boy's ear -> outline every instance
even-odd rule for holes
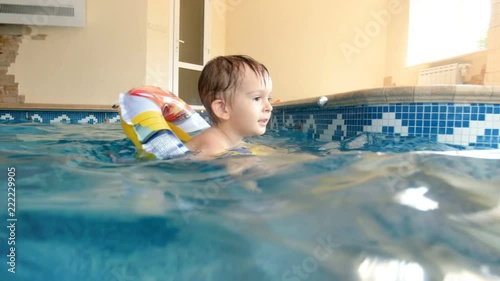
[[[218,99],[219,100],[214,100],[211,105],[213,113],[217,116],[219,120],[228,120],[229,118],[229,112],[226,107],[226,103],[222,100]]]

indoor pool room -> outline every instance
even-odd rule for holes
[[[303,281],[307,280],[374,281],[500,281],[500,72],[496,62],[500,57],[500,0],[372,0],[362,4],[325,0],[310,2],[291,0],[166,0],[130,1],[64,0],[0,0],[0,235],[0,280],[13,281],[230,281]],[[474,17],[469,27],[459,20]]]

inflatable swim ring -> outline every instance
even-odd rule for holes
[[[125,93],[121,93],[119,97],[119,111],[124,132],[139,150],[142,156],[150,157],[160,159],[169,159],[182,156],[190,151],[182,144],[190,140],[190,133],[205,129],[211,126],[206,121],[185,102],[170,92],[157,87],[149,86],[143,86],[132,89]]]

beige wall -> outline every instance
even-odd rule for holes
[[[486,62],[487,51],[483,51],[428,64],[406,67],[409,12],[409,0],[355,1],[324,0],[306,1],[275,0],[269,1],[264,0],[244,1],[228,1],[233,4],[228,6],[227,13],[226,50],[227,54],[245,53],[253,56],[268,66],[273,77],[275,99],[291,100],[349,91],[366,88],[381,87],[385,76],[392,76],[395,85],[416,85],[419,71],[424,68],[455,62],[472,64],[465,81],[470,80],[472,75],[479,75]]]
[[[146,58],[146,68],[145,79],[140,83],[162,87],[167,89],[171,89],[170,81],[169,77],[171,73],[169,62],[170,62],[170,53],[171,49],[170,38],[170,13],[171,5],[170,1],[160,0],[147,0],[147,15],[146,32],[147,38],[146,43],[147,47]]]
[[[393,17],[391,23],[388,27],[387,36],[387,60],[386,62],[387,68],[386,72],[387,76],[392,76],[392,80],[397,86],[410,85],[416,85],[419,71],[426,68],[455,62],[471,64],[469,72],[464,79],[466,81],[470,80],[472,75],[480,74],[482,66],[486,64],[487,56],[487,52],[484,51],[465,55],[436,62],[407,67],[406,65],[408,41],[409,7],[409,0],[387,0],[388,7],[395,1],[400,2],[401,7],[401,11],[398,15]]]
[[[318,0],[313,1],[281,0],[254,0],[250,1],[230,1],[236,3],[227,13],[226,54],[248,54],[264,63],[269,69],[273,78],[274,99],[289,100],[336,93],[364,88],[380,87],[385,74],[386,52],[386,29],[376,22],[372,13],[377,13],[386,8],[386,0],[362,1]],[[366,26],[371,34],[362,40],[364,35]]]
[[[171,89],[169,78],[171,74],[170,13],[171,0],[108,0],[104,1],[94,0],[86,0],[86,14],[87,20],[85,28],[47,27],[32,27],[34,34],[47,34],[45,40],[34,40],[28,36],[23,39],[16,62],[9,69],[9,74],[14,74],[19,86],[19,94],[26,95],[26,103],[83,104],[94,104],[105,105],[117,102],[118,93],[143,84],[149,84]],[[212,55],[221,55],[225,53],[225,13],[221,13],[218,4],[222,0],[214,1],[212,9]]]
[[[19,84],[19,93],[26,96],[26,102],[33,103],[92,104],[111,104],[117,101],[117,96],[119,92],[144,82],[146,63],[146,23],[147,9],[146,2],[139,0],[108,0],[104,1],[94,0],[86,0],[87,22],[85,28],[45,27],[33,27],[34,34],[47,34],[46,40],[33,40],[26,36],[20,47],[16,63],[9,69],[10,73],[15,74],[16,80]]]
[[[227,15],[226,6],[227,8],[226,0],[212,0],[212,15],[211,28],[212,32],[211,41],[211,58],[222,55],[226,55],[226,13]]]
[[[288,0],[212,0],[212,19],[211,56],[230,54],[249,54],[268,66],[274,81],[274,99],[291,100],[382,86],[383,77],[391,75],[396,85],[416,85],[418,71],[433,64],[421,65],[407,68],[405,64],[408,32],[408,0],[383,0],[363,1],[318,0],[312,1]],[[45,27],[34,27],[34,34],[47,34],[46,40],[36,40],[26,37],[20,47],[17,59],[8,72],[15,75],[20,94],[25,95],[27,103],[98,104],[111,104],[116,102],[117,94],[137,85],[148,84],[156,85],[171,89],[169,78],[171,74],[170,9],[172,4],[166,0],[87,0],[87,25],[83,28]],[[458,61],[472,64],[471,74],[478,74],[486,61],[486,52],[480,52],[440,63]]]

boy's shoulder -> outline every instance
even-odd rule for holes
[[[188,142],[184,145],[191,151],[191,153],[202,158],[222,158],[230,156],[259,155],[264,155],[272,153],[274,149],[268,146],[262,145],[258,145],[250,143],[243,142],[236,147],[230,149],[226,149],[221,143],[221,138],[216,134],[207,129],[207,130],[194,137]]]
[[[189,142],[185,143],[185,145],[193,154],[198,155],[208,156],[209,155],[213,155],[219,152],[224,151],[224,149],[221,144],[220,140],[210,129],[208,129],[193,137]]]

